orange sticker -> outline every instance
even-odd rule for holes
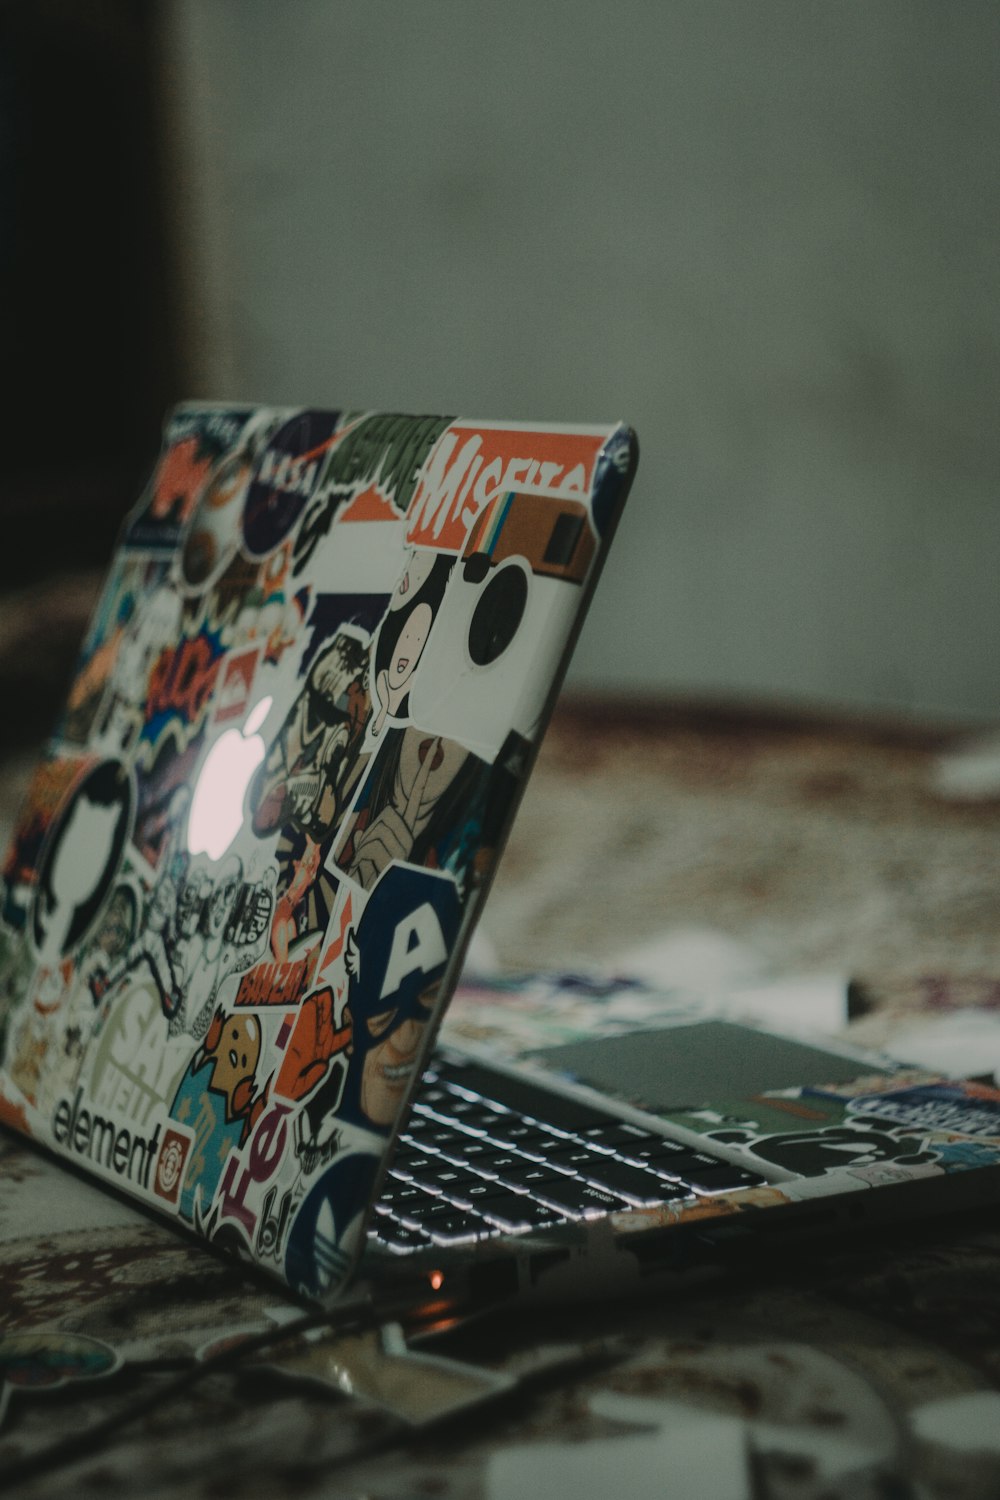
[[[545,432],[454,424],[443,433],[422,468],[418,485],[408,512],[407,540],[412,544],[460,554],[470,528],[481,509],[498,495],[510,491],[545,494],[585,502],[589,495],[596,461],[607,436],[607,432]]]

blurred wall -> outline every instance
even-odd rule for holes
[[[999,632],[996,388],[999,305],[996,245],[1000,12],[992,0],[814,3],[810,0],[624,0],[623,4],[336,3],[332,0],[176,0],[166,8],[165,94],[174,124],[175,211],[182,229],[194,394],[568,420],[625,417],[639,429],[643,452],[638,483],[569,679],[579,685],[990,718],[1000,699],[994,664]]]

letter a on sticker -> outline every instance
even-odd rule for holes
[[[396,926],[380,998],[384,999],[398,990],[406,977],[418,970],[425,973],[447,961],[447,949],[437,916],[430,903],[424,902]]]

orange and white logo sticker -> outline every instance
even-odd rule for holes
[[[408,514],[407,539],[411,544],[456,553],[462,552],[470,526],[484,506],[501,493],[512,491],[585,501],[590,492],[596,462],[608,433],[573,430],[550,432],[455,423],[444,432],[424,463]]]

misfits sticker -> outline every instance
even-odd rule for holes
[[[565,499],[585,502],[606,434],[571,432],[542,433],[455,423],[442,435],[424,466],[408,514],[407,540],[413,544],[458,553],[464,549],[469,529],[479,512],[500,494],[511,491],[544,493]]]

